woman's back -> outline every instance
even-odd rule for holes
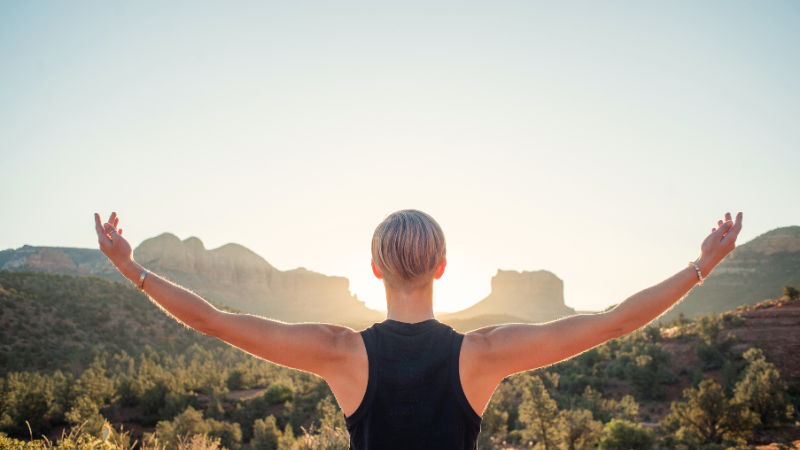
[[[346,421],[351,440],[351,449],[475,449],[481,421],[468,402],[462,390],[459,373],[459,358],[463,336],[448,326],[432,319],[412,324],[390,320],[376,324],[361,332],[369,362],[369,377],[366,392],[360,406]]]

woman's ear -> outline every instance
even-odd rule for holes
[[[438,280],[439,279],[443,276],[447,263],[446,259],[441,262],[434,275],[434,279]]]
[[[375,264],[373,260],[371,260],[371,265],[374,276],[378,279],[383,279],[383,277],[380,271]]]

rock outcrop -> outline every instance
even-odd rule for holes
[[[720,263],[707,278],[703,286],[696,286],[683,301],[667,314],[665,318],[671,318],[682,312],[689,318],[711,312],[721,313],[743,304],[753,305],[767,299],[775,299],[781,297],[783,285],[800,285],[800,225],[775,229],[739,246]]]
[[[497,275],[492,278],[492,291],[487,297],[469,308],[445,316],[445,320],[465,318],[482,315],[506,315],[518,317],[533,322],[539,322],[553,320],[576,313],[573,309],[564,305],[563,286],[563,281],[551,272],[545,271],[522,272],[498,270]]]
[[[290,322],[321,321],[349,324],[383,320],[384,314],[370,309],[349,292],[349,281],[343,277],[331,277],[301,268],[282,272],[268,263],[265,259],[241,245],[230,244],[208,251],[198,238],[191,237],[183,241],[171,234],[166,233],[157,237],[146,240],[134,251],[134,258],[150,270],[192,290],[202,296],[244,311]]]

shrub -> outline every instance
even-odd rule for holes
[[[585,450],[592,449],[596,446],[602,435],[603,426],[601,422],[594,419],[592,413],[587,410],[565,410],[560,413],[560,424],[562,448],[566,450]]]
[[[275,417],[271,415],[264,419],[257,419],[254,423],[253,429],[254,431],[254,437],[251,443],[251,448],[254,450],[278,450],[278,441],[282,434],[281,430],[277,427]]]
[[[712,380],[704,380],[698,387],[684,390],[684,401],[679,403],[673,402],[671,406],[671,412],[661,424],[664,434],[674,433],[678,440],[691,446],[711,444],[741,445],[752,433],[753,426],[759,422],[756,415],[747,409],[745,405],[738,401],[727,399],[722,388]]]
[[[282,404],[287,401],[292,399],[294,392],[294,388],[290,380],[283,380],[271,384],[266,393],[265,391],[264,398],[271,404]]]
[[[735,386],[735,399],[745,405],[751,410],[757,414],[762,425],[766,427],[774,427],[791,422],[793,414],[793,407],[787,403],[785,396],[788,388],[781,378],[777,368],[766,360],[762,351],[756,348],[751,348],[743,355],[749,363],[745,370],[743,379]]]
[[[159,440],[165,444],[167,450],[177,450],[181,440],[197,435],[206,435],[220,439],[222,445],[228,449],[235,450],[241,446],[242,436],[239,424],[222,422],[212,419],[203,419],[202,413],[189,406],[184,412],[177,416],[171,421],[159,421],[156,429]]]
[[[604,426],[602,437],[599,442],[598,447],[601,450],[649,450],[652,446],[655,440],[654,435],[652,431],[643,429],[640,425],[624,420],[613,419]]]
[[[783,289],[783,298],[790,300],[796,300],[800,299],[800,290],[799,290],[793,285],[791,286],[784,286]]]

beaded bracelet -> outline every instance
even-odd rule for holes
[[[689,262],[689,265],[693,266],[697,273],[699,279],[699,283],[697,283],[701,286],[703,285],[704,279],[699,268],[695,262]]]

